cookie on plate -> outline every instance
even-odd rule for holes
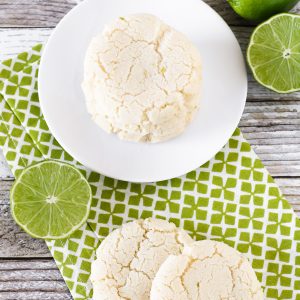
[[[113,22],[107,25],[102,33],[93,38],[87,50],[84,65],[84,80],[82,85],[86,100],[88,110],[96,124],[109,133],[115,133],[120,139],[138,142],[160,142],[181,134],[193,119],[199,107],[201,83],[201,62],[198,50],[186,36],[165,23],[155,16],[147,14],[136,14],[120,17]]]

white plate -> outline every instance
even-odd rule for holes
[[[238,124],[244,108],[247,91],[247,77],[242,54],[238,42],[230,29],[218,14],[201,0],[112,0],[106,1],[86,0],[67,14],[53,32],[47,44],[42,57],[39,74],[39,94],[43,113],[50,129],[58,141],[72,156],[85,165],[98,172],[114,178],[136,182],[149,182],[167,179],[181,175],[196,168],[210,159],[225,145]],[[155,144],[140,144],[121,141],[116,136],[107,134],[94,123],[87,112],[81,86],[83,75],[83,61],[86,49],[92,37],[102,30],[105,24],[120,16],[134,13],[152,13],[167,23],[188,36],[199,49],[203,63],[203,93],[200,110],[193,122],[181,136],[167,142]]]

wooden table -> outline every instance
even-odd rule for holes
[[[249,75],[249,89],[246,108],[239,125],[244,134],[264,163],[296,211],[300,216],[300,93],[285,95],[276,94],[262,87],[254,81],[251,75]],[[63,300],[72,299],[66,286],[44,242],[39,240],[32,239],[17,226],[12,219],[9,208],[9,191],[13,183],[13,178],[5,163],[2,154],[0,154],[0,300],[7,300],[35,300],[48,299]],[[46,41],[53,28],[62,17],[77,3],[73,0],[0,0],[0,61],[27,49],[37,43]],[[244,52],[246,48],[253,26],[240,18],[234,13],[225,0],[206,0],[226,21],[235,33]],[[293,10],[300,13],[300,4]]]

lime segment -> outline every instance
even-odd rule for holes
[[[256,28],[251,37],[247,52],[247,56],[248,62],[255,78],[258,82],[266,87],[279,93],[288,93],[300,90],[300,32],[300,16],[286,13],[284,13],[273,17]]]
[[[91,189],[87,181],[78,169],[72,166],[61,162],[47,160],[26,168],[17,179],[11,191],[11,208],[12,214],[17,223],[28,233],[34,237],[46,239],[58,239],[65,238],[81,226],[87,219],[90,207],[92,195],[91,194]]]

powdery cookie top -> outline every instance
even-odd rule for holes
[[[243,257],[240,253],[225,244],[208,240],[206,241],[196,242],[192,245],[185,247],[182,255],[176,256],[171,256],[163,263],[154,279],[151,291],[151,300],[218,300],[222,299],[231,300],[257,300],[264,299],[263,293],[254,271],[247,259]]]
[[[138,14],[119,18],[111,24],[107,25],[103,33],[93,38],[87,50],[84,66],[84,80],[82,85],[86,100],[88,110],[95,122],[103,129],[108,132],[117,134],[121,139],[140,142],[157,142],[166,140],[180,134],[191,121],[199,106],[201,78],[201,65],[198,51],[186,37],[154,16],[145,14]]]
[[[114,231],[103,241],[97,250],[97,259],[92,263],[91,278],[94,290],[93,300],[120,300],[124,299],[137,300],[144,300],[149,299],[152,281],[159,267],[170,254],[176,255],[180,253],[186,243],[192,243],[193,241],[185,232],[177,228],[174,224],[163,220],[150,219],[139,220],[129,223]]]

